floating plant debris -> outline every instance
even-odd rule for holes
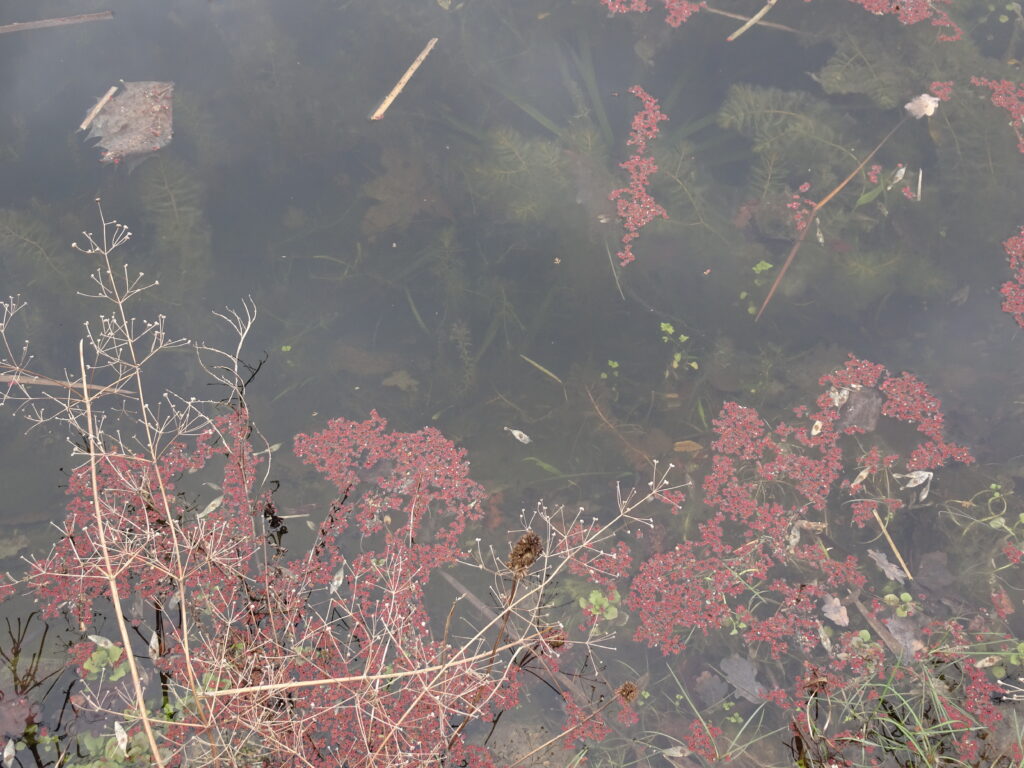
[[[87,139],[97,139],[96,145],[103,150],[100,156],[100,162],[117,164],[125,160],[144,157],[166,146],[173,136],[172,111],[173,82],[146,81],[126,82],[122,81],[120,91],[116,86],[111,88],[86,115],[78,130],[88,130]]]

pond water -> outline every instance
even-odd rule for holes
[[[506,554],[538,509],[585,510],[606,523],[620,507],[617,492],[644,488],[669,463],[687,498],[679,510],[653,499],[654,536],[628,524],[633,565],[616,583],[583,572],[551,580],[544,600],[573,632],[587,624],[561,670],[523,695],[492,733],[479,725],[464,729],[503,765],[539,749],[520,764],[586,759],[596,765],[694,765],[726,758],[758,765],[925,761],[923,750],[968,764],[1012,764],[1015,702],[999,700],[996,681],[1020,674],[1018,554],[1024,519],[1012,492],[1023,471],[1020,328],[1001,310],[999,289],[1010,278],[1003,243],[1024,224],[1024,156],[1008,114],[971,77],[1022,81],[1019,9],[1000,15],[967,2],[956,17],[965,37],[825,0],[777,9],[733,42],[724,39],[743,22],[708,9],[674,29],[663,21],[665,10],[610,16],[598,0],[175,1],[156,4],[112,2],[113,20],[0,35],[0,260],[6,291],[28,302],[8,331],[7,364],[30,338],[32,372],[66,381],[78,371],[78,340],[84,321],[111,310],[84,296],[98,263],[69,245],[98,230],[96,197],[134,236],[115,256],[156,282],[131,308],[138,317],[165,315],[168,335],[233,351],[237,339],[214,311],[257,309],[243,348],[248,414],[272,457],[263,486],[288,518],[291,556],[315,549],[315,530],[340,492],[310,470],[289,448],[336,417],[362,421],[375,410],[403,433],[432,426],[465,450],[472,478],[486,490],[485,515],[467,538]],[[725,510],[733,588],[715,594],[727,613],[657,632],[643,623],[635,578],[645,563],[681,569],[671,557],[704,528],[716,505],[704,502],[713,461],[729,453],[712,423],[728,400],[757,411],[765,424],[799,424],[766,454],[734,454],[736,482],[764,505],[790,509],[786,522],[758,527]],[[2,416],[4,566],[16,578],[60,538],[70,470],[83,439],[57,422],[28,423],[10,407]],[[173,141],[141,162],[100,163],[100,152],[74,130],[94,102],[120,80],[174,82]],[[951,452],[933,465],[906,460],[915,445],[934,434],[851,380],[833,380],[837,426],[812,414],[830,375],[854,356],[888,370],[863,386],[871,392],[905,370],[942,401],[946,439],[969,448],[975,463],[962,465]],[[636,262],[618,262],[624,233],[611,192],[629,185],[631,120],[643,105],[629,88],[640,85],[667,117],[646,147],[657,168],[649,192],[664,211],[631,242]],[[605,740],[581,738],[561,752],[545,751],[539,733],[558,735],[569,707],[552,691],[568,687],[601,712],[626,678],[644,682],[635,724],[625,715]],[[216,401],[229,393],[213,384],[188,345],[164,352],[147,367],[147,387]],[[819,504],[793,465],[761,472],[778,452],[806,455],[840,446]],[[54,764],[22,738],[21,709],[0,711],[21,765]],[[930,118],[907,118],[902,105],[937,82],[954,87]],[[822,679],[870,646],[876,666],[846,689]],[[222,492],[216,477],[182,478],[182,498],[201,511]],[[431,38],[439,40],[380,121],[368,119]],[[8,704],[19,696],[42,702],[39,716],[54,731],[61,702],[3,679]],[[827,561],[854,558],[861,582],[813,571],[806,544]],[[897,692],[893,675],[916,675],[939,691],[928,705]],[[74,622],[54,621],[47,659],[82,641]],[[790,633],[790,648],[776,652],[768,635],[771,617],[799,614],[808,622],[774,630]],[[739,557],[747,537],[795,593]],[[503,604],[488,595],[489,584],[470,571],[451,571],[495,611]],[[704,588],[712,550],[695,548],[690,589]],[[14,596],[0,609],[11,622],[35,610],[30,598]],[[441,627],[452,598],[450,584],[427,596]],[[896,746],[896,725],[920,726],[921,746]],[[883,726],[866,702],[902,695]],[[861,497],[886,502],[851,525],[851,506]],[[37,17],[67,15],[78,10],[53,1],[33,5]],[[902,458],[888,466],[864,459],[872,446]],[[359,481],[373,484],[393,467],[365,466]],[[793,260],[761,316],[754,320],[788,256]],[[849,725],[829,723],[813,707],[832,705]],[[893,643],[920,653],[899,661]]]

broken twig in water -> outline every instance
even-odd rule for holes
[[[78,24],[96,21],[109,20],[113,18],[113,12],[108,10],[99,12],[72,16],[16,23],[0,26],[0,34],[4,34],[22,31],[45,28]]]
[[[438,41],[436,37],[430,40],[389,93],[374,112],[370,115],[369,119],[373,121],[380,120],[391,105],[408,83],[412,77],[432,50]]]
[[[748,21],[748,17],[735,13],[725,11],[708,6],[702,6],[702,10],[713,14],[739,21]],[[799,35],[800,31],[794,28],[781,24],[760,20],[758,20],[754,23],[758,26],[784,31]]]
[[[760,22],[770,9],[776,4],[777,0],[767,0],[766,4],[753,16],[746,21],[742,26],[726,38],[727,42],[731,42],[735,40],[756,24]]]
[[[103,108],[118,90],[118,86],[111,86],[109,90],[105,93],[88,113],[78,128],[78,131],[85,131]]]

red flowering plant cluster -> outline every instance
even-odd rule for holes
[[[875,15],[891,15],[896,17],[900,23],[910,25],[925,21],[943,29],[939,36],[941,41],[957,41],[963,36],[963,31],[952,19],[947,11],[939,6],[951,4],[952,0],[903,0],[897,3],[890,0],[850,0]],[[692,0],[662,0],[666,10],[665,23],[677,28],[701,10],[734,17],[734,14],[711,8],[704,2],[692,2]],[[600,0],[611,15],[630,13],[646,13],[652,9],[647,0]],[[757,18],[763,15],[763,11]]]
[[[898,509],[922,507],[929,496],[933,475],[952,464],[973,462],[969,450],[946,439],[941,403],[910,373],[890,374],[882,366],[851,357],[843,368],[823,377],[815,408],[795,408],[797,420],[770,425],[752,408],[727,402],[714,423],[716,433],[710,470],[703,483],[705,509],[693,535],[643,562],[632,581],[626,603],[639,617],[635,638],[670,656],[692,645],[724,652],[723,642],[749,666],[747,687],[780,707],[794,730],[794,740],[808,748],[812,741],[844,766],[864,747],[864,735],[842,734],[840,722],[823,728],[828,718],[807,703],[846,700],[851,710],[869,693],[869,684],[899,667],[901,679],[886,695],[899,696],[899,688],[937,679],[930,666],[940,661],[960,684],[938,687],[943,705],[963,719],[965,727],[940,734],[965,757],[984,747],[985,729],[996,726],[1000,712],[982,702],[999,688],[988,673],[979,671],[969,643],[951,645],[949,633],[967,631],[959,622],[930,618],[920,602],[926,595],[892,595],[893,585],[912,576],[888,531]],[[850,544],[850,529],[869,524],[892,551],[859,552]],[[705,726],[693,728],[703,755],[715,741]],[[749,682],[760,669],[777,683],[773,689]],[[986,649],[1014,647],[1007,635]],[[989,631],[979,634],[974,649],[992,641]],[[885,586],[885,599],[862,597]],[[707,711],[699,715],[702,725],[714,722]],[[726,757],[726,739],[713,754]],[[727,718],[714,727],[728,729]],[[871,758],[858,753],[858,764]]]
[[[1002,310],[1011,315],[1020,326],[1024,327],[1024,226],[1015,235],[1004,242],[1004,248],[1009,260],[1010,268],[1013,274],[1013,279],[1004,283],[1001,288],[1001,293],[1003,297]]]
[[[615,201],[618,215],[626,231],[621,240],[623,247],[616,254],[623,268],[636,259],[632,249],[633,242],[639,235],[639,231],[658,217],[668,218],[667,212],[650,194],[648,189],[650,176],[658,170],[657,164],[647,150],[647,142],[659,134],[658,122],[669,119],[661,111],[657,100],[639,86],[632,86],[628,91],[642,101],[642,109],[633,116],[631,132],[627,144],[635,148],[632,157],[619,165],[630,173],[630,182],[628,186],[614,190],[609,194],[609,199]]]
[[[888,15],[895,16],[901,24],[910,25],[926,21],[932,25],[944,29],[939,35],[940,41],[958,41],[963,35],[963,30],[952,19],[942,5],[951,5],[953,0],[902,0],[896,3],[889,0],[850,0],[874,15]]]
[[[971,83],[976,86],[986,88],[990,91],[992,104],[1006,111],[1010,118],[1010,125],[1018,140],[1018,150],[1024,154],[1024,83],[1017,83],[1007,80],[995,80],[977,76],[971,78]]]
[[[113,306],[81,344],[80,376],[62,382],[29,372],[27,353],[7,343],[11,322],[24,305],[13,300],[3,306],[1,371],[9,385],[2,399],[38,423],[63,423],[85,439],[68,485],[69,501],[62,536],[48,555],[32,562],[26,583],[49,617],[65,616],[77,631],[67,660],[76,677],[69,700],[78,718],[62,748],[93,765],[419,766],[449,761],[492,766],[496,757],[476,742],[481,726],[518,705],[524,682],[540,677],[561,694],[568,718],[561,736],[570,743],[609,731],[602,711],[617,702],[627,714],[637,686],[623,683],[622,693],[604,697],[562,670],[559,656],[570,653],[575,665],[591,653],[591,636],[560,625],[546,596],[554,580],[569,571],[612,582],[630,567],[629,547],[619,538],[624,527],[644,524],[636,512],[657,498],[678,504],[679,493],[657,477],[646,494],[624,496],[613,519],[602,522],[539,508],[506,558],[466,541],[467,525],[482,517],[486,493],[470,476],[464,453],[431,427],[410,433],[392,431],[375,411],[365,420],[335,419],[320,431],[295,437],[295,454],[332,484],[334,498],[307,554],[289,557],[283,545],[287,518],[266,488],[268,450],[261,450],[243,397],[247,370],[235,354],[198,346],[200,361],[228,395],[222,402],[165,396],[159,412],[146,400],[148,363],[163,351],[186,344],[168,338],[163,321],[140,321],[128,315],[127,303],[150,286],[113,263],[112,254],[131,237],[127,229],[102,217],[102,230],[78,249],[101,263],[95,277],[99,297]],[[493,575],[496,610],[474,597],[454,575],[460,565]],[[257,314],[251,306],[221,315],[243,341]],[[430,591],[446,582],[472,598],[458,606]],[[203,505],[198,499],[199,480],[217,479],[221,495]],[[59,385],[62,397],[33,388]]]
[[[693,15],[706,6],[705,2],[692,2],[688,0],[662,0],[666,11],[665,23],[673,27],[678,27],[687,21]],[[630,13],[646,13],[651,9],[647,0],[601,0],[602,4],[606,7],[611,15]]]

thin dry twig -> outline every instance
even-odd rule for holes
[[[799,234],[755,317],[755,322],[759,321],[765,310],[776,292],[792,262],[814,224],[821,209],[846,187],[861,171],[874,156],[908,119],[906,114],[844,179],[829,193],[813,206],[806,220],[806,225]]]
[[[891,536],[888,531],[876,508],[872,507],[872,511],[875,519],[878,524],[880,529],[892,552],[897,559],[907,578],[913,581],[913,577],[905,561]]]
[[[435,37],[428,41],[425,47],[408,68],[403,75],[374,112],[368,117],[372,121],[376,121],[382,119],[384,115],[391,105],[402,91],[437,43],[439,39]]]

